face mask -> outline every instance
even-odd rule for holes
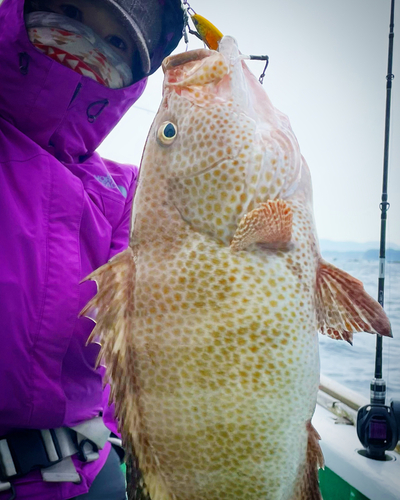
[[[46,12],[32,12],[26,16],[25,22],[30,40],[35,47],[51,58],[75,71],[96,81],[110,88],[121,88],[130,85],[133,80],[132,70],[124,60],[102,39],[90,28],[79,22],[62,15]]]

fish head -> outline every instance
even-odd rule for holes
[[[288,197],[295,189],[302,161],[297,142],[292,132],[287,118],[273,107],[262,86],[247,67],[234,39],[226,36],[220,42],[219,51],[201,49],[170,56],[163,61],[164,80],[163,99],[149,135],[141,167],[141,176],[145,178],[147,170],[151,170],[153,179],[149,185],[153,186],[157,179],[165,184],[158,191],[159,200],[177,211],[182,219],[196,230],[210,235],[226,245],[230,242],[240,220],[244,215],[269,199]]]

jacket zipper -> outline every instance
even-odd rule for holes
[[[78,83],[77,87],[76,87],[73,95],[69,104],[69,107],[75,99],[79,93],[81,89],[82,85],[81,83]]]

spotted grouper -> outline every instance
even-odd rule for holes
[[[318,330],[331,337],[351,341],[353,332],[368,332],[391,336],[390,324],[380,305],[365,293],[361,282],[321,259],[314,225],[310,174],[287,117],[274,108],[262,87],[247,67],[233,37],[223,37],[218,51],[200,49],[168,57],[162,65],[165,74],[163,99],[148,136],[141,165],[139,182],[133,206],[130,247],[88,277],[97,282],[98,292],[84,312],[97,309],[96,327],[92,335],[100,339],[124,438],[129,450],[136,455],[143,482],[138,486],[153,500],[319,500],[317,470],[323,463],[318,434],[310,422],[316,403],[319,379]]]

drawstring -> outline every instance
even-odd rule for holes
[[[107,107],[109,103],[108,99],[103,99],[98,101],[94,102],[88,106],[87,111],[88,122],[93,123],[104,110]],[[94,113],[91,112],[92,108],[96,106],[99,108],[95,108]]]
[[[28,71],[30,56],[25,52],[21,52],[23,53],[19,53],[19,67],[21,74],[25,75],[29,72]]]

